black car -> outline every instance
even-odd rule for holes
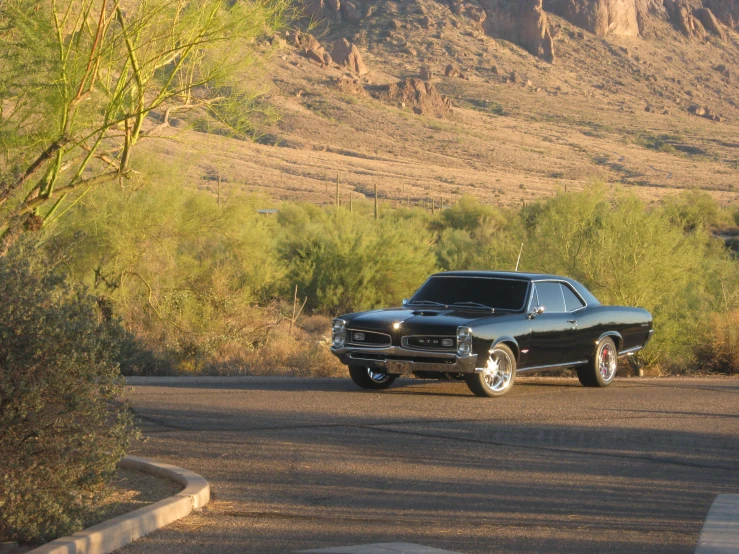
[[[602,305],[581,283],[561,276],[510,272],[475,271],[457,271],[432,275],[410,300],[403,300],[403,307],[348,314],[333,320],[332,352],[346,365],[355,384],[366,389],[388,388],[399,375],[434,379],[447,378],[464,379],[472,392],[478,396],[493,397],[503,395],[511,389],[516,375],[575,367],[579,380],[585,387],[606,387],[614,380],[619,356],[633,355],[645,346],[653,334],[651,314],[645,309]]]

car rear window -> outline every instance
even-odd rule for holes
[[[552,313],[565,312],[565,302],[561,285],[555,282],[540,282],[535,284],[538,296],[539,305],[544,307],[546,313]]]
[[[480,277],[450,276],[433,276],[417,292],[410,301],[411,303],[424,301],[435,302],[446,305],[451,305],[466,302],[474,302],[488,306],[498,310],[518,311],[523,310],[527,295],[528,281],[520,280]]]
[[[572,290],[569,286],[563,284],[561,285],[564,296],[566,308],[567,311],[572,311],[584,307],[585,304],[582,301]]]

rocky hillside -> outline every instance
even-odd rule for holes
[[[319,203],[334,202],[337,178],[343,198],[371,196],[376,185],[382,197],[396,203],[425,204],[428,197],[449,203],[462,194],[473,194],[502,205],[532,200],[560,188],[576,189],[597,180],[652,200],[688,186],[710,190],[722,203],[739,201],[739,0],[306,0],[306,20],[286,36],[265,41],[263,48],[275,52],[258,85],[268,92],[263,99],[282,113],[280,122],[265,127],[257,144],[193,130],[177,119],[166,133],[177,138],[174,148],[161,141],[151,146],[163,155],[197,164],[189,169],[188,180],[210,187],[214,173],[230,186],[258,190],[277,198],[299,198]]]

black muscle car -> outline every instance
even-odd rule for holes
[[[366,389],[387,389],[400,374],[433,379],[447,378],[464,379],[472,392],[478,396],[493,397],[503,395],[511,389],[517,373],[523,374],[575,367],[579,380],[585,387],[606,387],[614,380],[619,356],[633,355],[644,347],[653,334],[651,314],[644,309],[628,307],[604,306],[580,283],[566,277],[513,272],[457,271],[432,275],[410,300],[403,300],[403,307],[348,314],[335,319],[332,326],[332,352],[346,365],[355,384]]]

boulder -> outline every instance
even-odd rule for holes
[[[599,36],[611,35],[622,36],[636,36],[640,33],[636,0],[545,0],[543,8],[561,16],[574,24]]]
[[[461,73],[458,68],[451,64],[448,64],[445,69],[445,76],[448,77],[458,77],[462,74]]]
[[[549,27],[548,19],[542,7],[542,0],[479,0],[480,13],[474,9],[466,11],[466,5],[473,6],[472,4],[461,4],[459,8],[460,13],[469,13],[471,17],[480,17],[480,27],[485,33],[491,36],[504,38],[520,45],[536,56],[548,61],[554,61],[555,56],[552,36]]]
[[[695,38],[701,40],[705,39],[706,33],[702,23],[693,15],[692,8],[688,0],[664,0],[664,4],[671,19],[676,27],[687,36],[691,38]]]
[[[290,37],[293,45],[296,46],[305,57],[322,65],[329,65],[332,61],[331,57],[321,44],[312,35],[296,30],[294,34]]]
[[[706,31],[717,36],[722,40],[726,40],[726,34],[721,24],[710,9],[704,7],[694,10],[693,14],[702,24]]]
[[[420,78],[425,81],[428,81],[432,79],[433,75],[432,71],[428,65],[422,65],[420,69]]]
[[[337,22],[341,22],[341,0],[325,0],[325,10],[328,16],[330,16]]]
[[[368,69],[364,63],[357,47],[346,39],[342,38],[335,41],[332,52],[331,57],[335,63],[347,68],[351,71],[360,75],[368,72]]]
[[[733,29],[739,31],[739,0],[703,0],[703,5],[711,11],[719,21],[728,27]]]
[[[362,19],[363,11],[361,6],[359,3],[352,0],[346,0],[341,3],[341,15],[343,16],[344,20],[350,23],[359,23]]]
[[[369,92],[375,98],[384,102],[405,108],[409,107],[417,114],[429,115],[440,118],[447,117],[452,114],[452,105],[451,100],[442,94],[431,84],[416,78],[408,78],[389,85],[378,86]]]
[[[358,96],[367,96],[367,93],[359,80],[348,76],[340,76],[336,81],[336,86],[341,92]]]

